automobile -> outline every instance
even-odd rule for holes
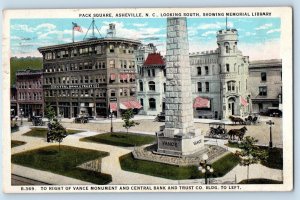
[[[90,118],[86,115],[78,115],[74,120],[75,123],[88,123],[89,119]]]
[[[261,115],[273,117],[282,117],[282,111],[277,108],[273,107],[269,107],[267,110],[260,112]]]
[[[45,125],[45,121],[44,123],[43,118],[42,116],[32,116],[31,119],[33,126],[41,126]]]

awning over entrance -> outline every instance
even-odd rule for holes
[[[128,101],[124,101],[120,103],[120,108],[123,109],[138,109],[142,108],[141,104],[136,100],[130,100]]]
[[[108,104],[110,105],[110,110],[115,111],[117,111],[117,103],[112,103]]]
[[[241,104],[245,107],[249,104],[248,103],[246,99],[241,96],[240,99]]]
[[[193,105],[193,108],[210,108],[210,100],[208,98],[196,97]]]

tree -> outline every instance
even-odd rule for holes
[[[122,115],[122,120],[124,121],[123,128],[124,126],[127,130],[127,134],[129,129],[130,128],[136,125],[139,125],[139,123],[129,119],[132,119],[134,116],[132,109],[129,109],[125,111]]]
[[[45,117],[49,119],[49,121],[52,121],[56,116],[55,110],[54,110],[52,106],[48,104],[48,105],[45,106]]]
[[[48,125],[49,131],[48,129],[47,137],[47,141],[50,142],[58,142],[59,144],[59,152],[60,150],[60,144],[67,135],[67,132],[65,128],[55,119],[54,119],[52,123],[51,121]]]
[[[239,147],[241,150],[236,152],[236,156],[237,154],[240,158],[240,165],[245,166],[247,166],[247,182],[249,179],[249,166],[252,164],[260,163],[261,162],[267,160],[268,156],[268,152],[265,150],[255,145],[258,141],[258,140],[253,137],[247,136],[241,141]]]

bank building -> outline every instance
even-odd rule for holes
[[[116,33],[115,24],[109,24],[109,28],[106,37],[96,37],[94,28],[95,24],[93,19],[92,25],[93,31],[93,35],[81,41],[43,47],[38,48],[43,57],[43,84],[45,104],[51,105],[55,110],[57,114],[65,118],[70,118],[75,117],[79,114],[85,114],[95,117],[104,117],[108,116],[110,112],[114,112],[119,118],[121,110],[132,109],[137,110],[141,108],[140,104],[136,99],[136,57],[135,52],[142,42],[136,40],[116,37]]]

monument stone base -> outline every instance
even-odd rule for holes
[[[204,135],[202,135],[200,131],[195,130],[188,133],[182,134],[181,135],[180,130],[176,129],[164,129],[164,127],[161,127],[160,131],[156,133],[157,141],[157,150],[155,153],[164,155],[177,156],[181,156],[190,155],[200,151],[204,149]]]

